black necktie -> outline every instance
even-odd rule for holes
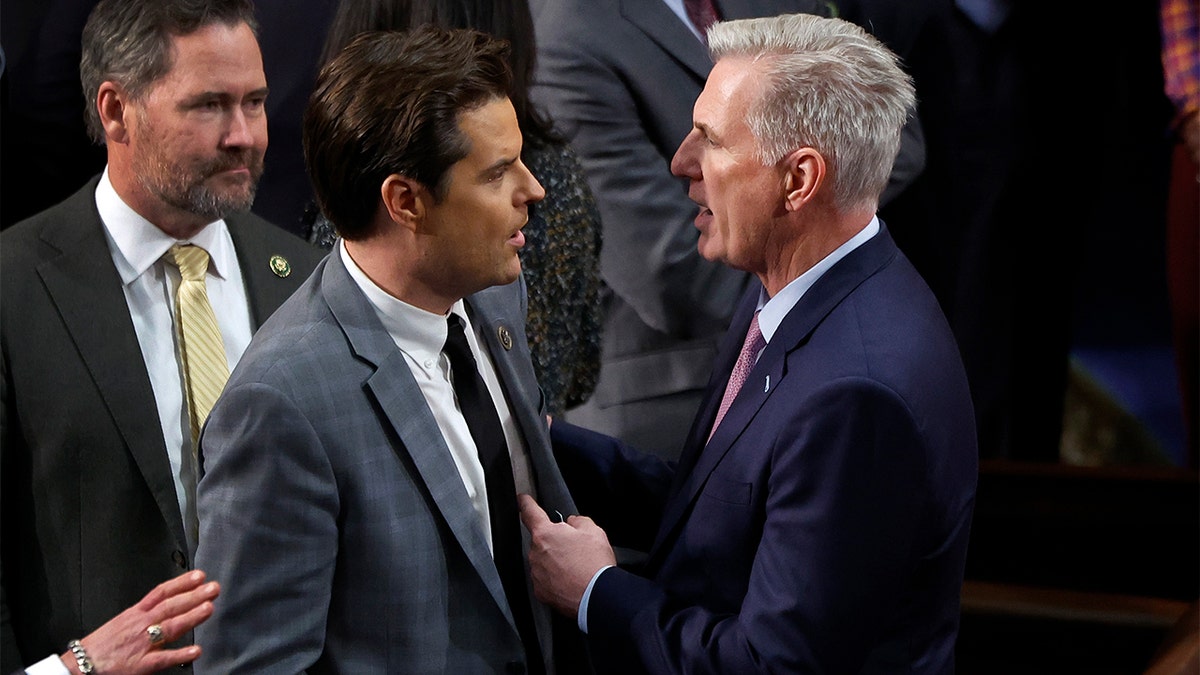
[[[457,315],[451,313],[448,318],[448,334],[444,350],[450,361],[453,386],[484,470],[492,534],[493,556],[526,653],[528,667],[531,674],[545,673],[528,595],[524,564],[524,556],[511,462],[503,430],[492,399],[480,375],[464,331],[463,323]]]

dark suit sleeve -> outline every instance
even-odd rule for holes
[[[653,542],[669,491],[673,472],[672,466],[655,456],[640,452],[609,436],[556,420],[551,427],[551,437],[556,461],[580,513],[590,517],[605,529],[611,544],[647,552]]]
[[[760,672],[768,664],[778,672],[859,672],[870,647],[883,641],[883,615],[898,603],[896,596],[918,536],[926,496],[922,487],[924,451],[916,423],[906,405],[894,392],[866,379],[838,380],[800,401],[791,419],[764,422],[774,429],[747,429],[748,442],[772,445],[762,527],[740,613],[716,613],[702,605],[682,606],[671,600],[669,589],[619,569],[603,574],[591,594],[588,617],[590,648],[615,672]],[[729,526],[713,522],[715,531]]]

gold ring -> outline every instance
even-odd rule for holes
[[[164,633],[161,625],[157,624],[153,624],[146,629],[151,645],[157,645],[163,642],[165,639]]]

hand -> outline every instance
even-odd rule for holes
[[[562,523],[554,523],[531,496],[524,494],[517,496],[522,521],[531,534],[529,561],[535,597],[568,617],[575,618],[584,592],[595,573],[603,567],[616,564],[615,555],[604,531],[588,517],[571,515]]]
[[[199,645],[190,645],[177,649],[163,650],[162,646],[178,639],[213,614],[213,602],[220,590],[217,582],[204,583],[205,573],[196,569],[180,575],[157,586],[135,605],[125,610],[80,640],[97,672],[106,675],[143,675],[193,661],[202,653]],[[152,644],[147,628],[153,625],[160,625],[164,639],[156,644]],[[69,651],[61,656],[70,673],[78,673],[76,660]]]

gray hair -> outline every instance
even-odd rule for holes
[[[252,0],[101,0],[91,12],[83,31],[80,77],[86,104],[86,120],[89,134],[96,143],[105,144],[105,134],[97,109],[98,88],[105,81],[117,82],[134,100],[142,97],[154,83],[170,71],[173,64],[171,37],[189,35],[202,28],[218,23],[234,27],[244,22],[256,33],[257,25]]]
[[[896,55],[860,27],[847,21],[804,14],[794,14],[718,23],[708,33],[709,49],[714,62],[726,57],[747,57],[758,62],[766,79],[762,94],[747,113],[747,122],[758,143],[759,160],[770,166],[800,147],[813,147],[827,160],[833,180],[835,205],[847,209],[877,205],[899,150],[901,130],[915,105],[915,92],[911,77],[904,72]]]

